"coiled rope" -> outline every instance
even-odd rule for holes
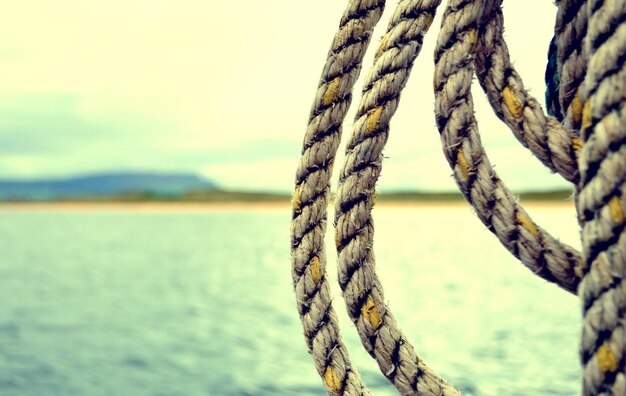
[[[563,123],[544,114],[538,102],[525,91],[521,78],[513,68],[503,35],[502,0],[450,0],[443,17],[435,54],[435,115],[445,154],[460,189],[481,220],[518,259],[539,276],[581,296],[585,318],[580,354],[584,365],[583,394],[626,394],[624,312],[626,308],[625,264],[626,258],[626,147],[625,116],[626,0],[560,0],[547,77],[548,97],[549,112],[563,116]],[[376,359],[382,372],[403,395],[450,395],[459,393],[424,364],[400,330],[384,300],[383,290],[375,271],[372,212],[376,182],[382,166],[382,152],[388,136],[389,124],[440,0],[401,0],[376,53],[373,66],[365,82],[338,187],[335,218],[339,281],[348,310],[366,350]],[[292,234],[292,273],[307,344],[329,394],[367,394],[340,338],[337,321],[330,302],[323,238],[325,232],[330,175],[352,91],[373,28],[382,13],[383,1],[351,1],[333,43],[311,112],[294,191]],[[577,186],[577,209],[583,224],[583,259],[580,253],[555,239],[534,223],[495,173],[481,145],[470,92],[474,69],[495,113],[543,164]]]
[[[486,94],[495,113],[512,131],[518,140],[526,147],[548,168],[574,184],[579,180],[576,152],[581,146],[581,140],[571,136],[557,119],[545,115],[538,101],[525,90],[522,80],[512,64],[507,46],[503,36],[504,28],[504,20],[501,8],[501,0],[498,4],[486,10],[477,37],[478,42],[474,61],[479,82]]]
[[[355,325],[365,349],[377,362],[381,371],[403,395],[457,395],[457,391],[435,374],[416,354],[413,347],[398,327],[394,317],[386,305],[383,290],[375,271],[375,261],[372,247],[374,230],[371,214],[374,202],[374,190],[382,165],[382,152],[388,137],[389,123],[399,104],[400,94],[407,81],[414,62],[421,49],[423,38],[430,26],[441,0],[421,1],[403,0],[398,5],[376,52],[374,64],[365,82],[351,135],[347,145],[345,162],[340,174],[335,207],[336,241],[338,256],[338,278],[347,307],[348,313]]]
[[[297,305],[308,350],[329,394],[334,395],[357,395],[368,394],[355,368],[350,362],[349,355],[341,338],[336,316],[331,303],[330,288],[327,281],[324,242],[332,166],[340,139],[342,123],[350,105],[352,89],[360,73],[361,65],[373,31],[383,12],[385,0],[352,0],[348,4],[340,23],[340,27],[333,40],[312,107],[302,149],[302,157],[296,176],[296,185],[293,197],[291,235],[292,278],[297,298]]]
[[[583,395],[622,395],[626,393],[626,213],[626,0],[588,0],[585,11],[590,20],[582,51],[588,55],[587,70],[581,92],[583,107],[581,120],[584,145],[580,158],[581,182],[577,205],[583,219],[582,238],[585,258],[584,275],[580,290],[583,312],[583,326],[581,346],[581,357],[583,365]]]
[[[570,292],[575,292],[577,284],[576,268],[580,262],[580,254],[574,249],[558,241],[534,223],[494,171],[483,149],[473,113],[473,102],[471,94],[471,82],[473,75],[473,62],[478,46],[478,32],[481,15],[469,17],[473,2],[460,1],[458,10],[451,1],[449,20],[444,20],[435,51],[435,116],[441,136],[444,153],[453,171],[456,182],[468,202],[474,207],[479,218],[498,238],[509,251],[535,273],[545,279],[556,283]]]

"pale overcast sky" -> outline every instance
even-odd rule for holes
[[[307,117],[327,51],[346,1],[332,0],[267,0],[263,1],[167,0],[21,0],[3,4],[0,28],[0,177],[49,177],[115,170],[189,171],[201,173],[226,188],[289,191],[292,185]],[[455,188],[441,150],[433,114],[433,49],[440,22],[437,18],[428,35],[392,125],[380,187],[384,190],[451,190]],[[505,1],[506,35],[515,65],[530,90],[543,104],[546,52],[552,34],[556,8],[547,0]],[[500,175],[513,190],[567,187],[566,183],[548,171],[515,141],[510,131],[492,113],[476,81],[474,91],[480,128],[487,151]],[[372,42],[377,43],[397,2],[390,1]],[[352,112],[344,126],[345,134],[350,131]],[[371,66],[371,51],[364,68]]]

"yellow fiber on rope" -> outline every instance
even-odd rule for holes
[[[382,108],[383,107],[379,106],[370,111],[367,117],[366,125],[366,129],[367,133],[371,133],[375,131],[378,127],[379,122],[382,114]]]
[[[575,151],[580,151],[578,150],[582,149],[584,143],[583,142],[580,138],[572,138],[572,146]],[[584,121],[584,118],[583,119]]]
[[[599,347],[595,355],[597,359],[600,370],[604,373],[608,372],[612,372],[616,370],[618,366],[618,360],[613,351],[605,344]]]
[[[370,295],[367,300],[363,306],[361,310],[362,316],[369,322],[373,329],[377,329],[381,322],[380,314],[377,309],[373,300]]]
[[[301,185],[297,185],[295,189],[292,201],[293,212],[299,212],[301,209],[301,204],[299,194],[300,196],[300,191]]]
[[[517,213],[516,211],[516,217],[522,226],[536,238],[538,237],[539,233],[537,228],[535,224],[523,213],[518,211]]]
[[[334,392],[337,393],[341,391],[341,381],[340,379],[334,371],[331,366],[327,366],[326,370],[324,374],[324,381],[328,387],[329,388]]]
[[[583,129],[587,129],[587,128],[591,127],[592,123],[590,100],[587,100],[584,105],[583,107],[582,114],[582,125]]]
[[[428,29],[430,29],[430,25],[434,24],[433,23],[433,15],[429,14],[426,17],[426,23],[424,27],[424,33],[428,32]]]
[[[336,231],[335,234],[335,244],[337,248],[340,246],[341,246],[341,239],[340,235],[338,231]]]
[[[338,93],[338,89],[340,81],[339,77],[336,77],[329,83],[326,91],[323,97],[323,106],[327,106],[334,102],[337,98]]]
[[[466,180],[470,177],[469,176],[471,170],[467,161],[463,153],[463,149],[459,149],[457,152],[457,161]]]
[[[512,115],[516,118],[520,118],[523,113],[523,108],[522,103],[518,100],[513,91],[508,85],[503,91],[503,100],[507,108]]]
[[[388,36],[389,32],[382,37],[380,42],[375,53],[375,59],[378,59],[381,54],[383,53],[388,41]]]
[[[429,14],[425,16],[425,24],[423,29],[424,33],[428,32],[429,28],[430,28],[433,21],[433,15]]]
[[[611,198],[609,202],[610,212],[611,210],[611,215],[614,221],[617,225],[619,225],[623,224],[625,219],[625,215],[623,210],[620,204],[620,200],[619,197],[614,196],[616,197]]]
[[[476,49],[477,45],[477,34],[476,29],[469,29],[468,34],[469,34],[470,46],[470,53],[474,53]]]
[[[570,105],[572,109],[572,117],[573,121],[577,123],[581,121],[582,120],[583,106],[583,105],[580,98],[579,92],[577,92],[572,100],[571,105]]]
[[[311,259],[310,264],[310,269],[312,278],[314,283],[317,284],[319,281],[321,277],[320,260],[318,256],[315,256]]]

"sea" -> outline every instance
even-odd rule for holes
[[[325,395],[324,387],[307,352],[295,302],[290,271],[290,212],[288,206],[172,207],[0,207],[0,396],[102,395]],[[465,204],[381,206],[374,209],[376,263],[389,307],[417,352],[438,373],[467,395],[570,395],[579,393],[581,372],[578,354],[581,309],[576,297],[538,278],[507,252]],[[333,301],[352,361],[373,395],[397,395],[362,346],[348,317],[336,280],[332,230],[328,235],[329,274],[333,287]],[[533,218],[560,239],[579,248],[579,234],[573,204],[533,205],[528,210]]]

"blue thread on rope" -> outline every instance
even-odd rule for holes
[[[557,65],[557,49],[556,34],[551,40],[548,53],[548,62],[545,73],[546,90],[545,95],[547,110],[550,115],[561,121],[563,120],[563,116],[559,102],[559,79]]]

